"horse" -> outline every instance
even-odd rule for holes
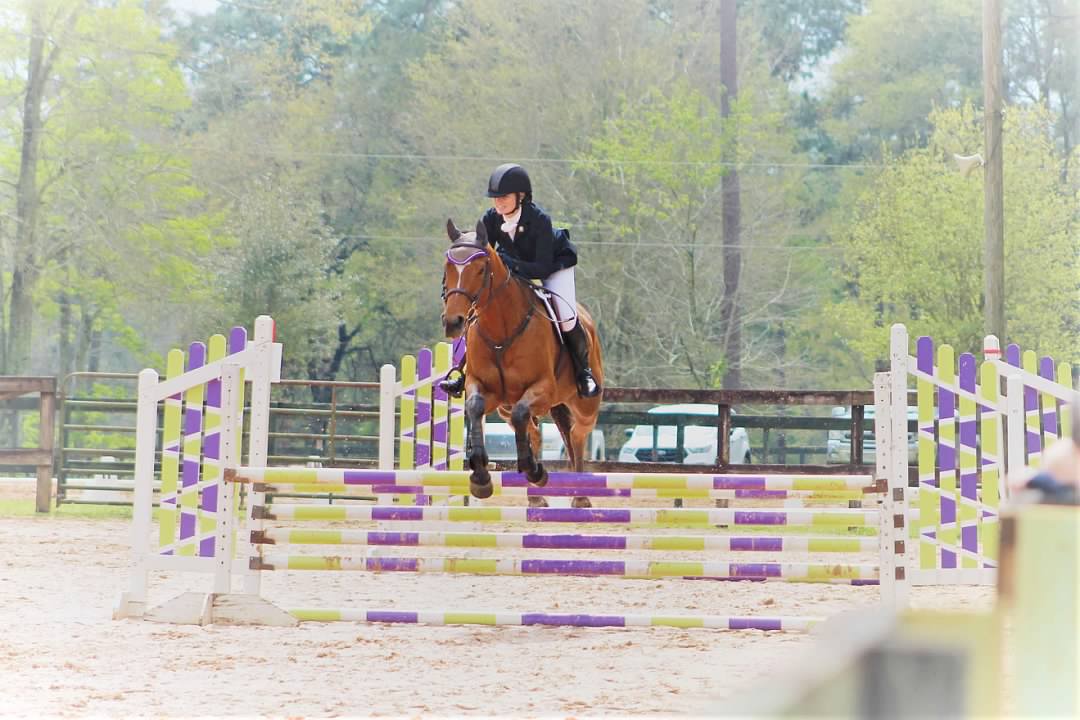
[[[547,485],[548,473],[539,459],[541,446],[539,419],[550,414],[562,436],[571,468],[583,472],[587,441],[598,419],[601,396],[581,398],[578,394],[572,362],[531,282],[512,274],[488,241],[485,225],[479,221],[474,232],[461,233],[451,219],[446,222],[450,243],[444,268],[442,324],[447,338],[466,337],[465,411],[469,424],[466,452],[472,496],[483,499],[493,494],[483,433],[483,418],[495,409],[515,430],[517,468],[536,487]],[[598,382],[603,385],[602,356],[595,325],[589,313],[578,303],[577,317],[589,339],[591,368]],[[588,497],[574,497],[573,507],[592,507]],[[545,498],[529,496],[529,506],[547,506]]]

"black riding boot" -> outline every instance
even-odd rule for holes
[[[597,396],[601,391],[600,385],[593,376],[589,363],[589,344],[587,335],[580,324],[576,324],[573,329],[568,332],[564,332],[564,336],[574,367],[579,396],[585,398]]]
[[[465,376],[462,368],[453,368],[443,380],[438,381],[437,385],[441,389],[449,396],[457,398],[462,396],[465,386]]]

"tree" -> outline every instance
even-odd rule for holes
[[[833,120],[827,123],[828,132],[846,143],[858,146],[864,156],[878,157],[883,146],[899,153],[908,147],[925,143],[930,129],[927,118],[934,107],[954,107],[981,96],[980,31],[980,0],[913,0],[898,3],[887,0],[868,0],[866,13],[851,18],[847,30],[847,47],[831,72],[829,98]]]
[[[125,303],[142,304],[184,281],[182,270],[207,236],[207,220],[191,207],[200,198],[171,130],[176,115],[188,105],[187,95],[176,67],[174,47],[162,40],[158,21],[133,0],[101,5],[70,0],[25,3],[16,18],[24,24],[15,32],[28,49],[24,62],[16,44],[5,46],[12,70],[4,77],[5,94],[23,98],[2,117],[8,137],[19,138],[19,150],[0,161],[0,174],[14,178],[14,231],[2,236],[12,267],[4,342],[7,372],[29,371],[35,320],[54,319],[59,323],[59,359],[47,364],[64,372],[74,368],[76,358],[94,356],[95,337],[109,326],[118,331],[120,341],[137,339],[125,329]]]
[[[982,327],[981,299],[982,193],[978,178],[961,176],[949,160],[954,149],[978,145],[982,133],[971,105],[937,111],[927,120],[933,131],[928,145],[888,159],[887,168],[856,198],[849,231],[841,237],[845,257],[838,276],[846,288],[843,297],[823,308],[825,333],[840,338],[862,364],[865,382],[887,349],[889,326],[896,321],[906,323],[913,334],[926,334],[964,349],[981,347]],[[1007,341],[1075,363],[1080,342],[1080,260],[1077,253],[1076,195],[1060,181],[1061,157],[1054,152],[1053,129],[1056,119],[1043,108],[1007,107],[1004,132],[1005,192]]]
[[[788,81],[810,78],[814,69],[838,47],[842,44],[850,17],[862,14],[865,0],[747,0],[740,4],[740,10],[746,17],[753,17],[755,27],[760,28],[762,51],[773,75]]]
[[[307,269],[310,276],[338,287],[334,307],[325,307],[317,324],[322,339],[306,342],[305,362],[296,366],[309,378],[372,377],[380,365],[431,341],[432,312],[423,312],[427,331],[418,334],[417,307],[437,308],[438,275],[419,276],[410,239],[400,239],[399,218],[411,210],[407,186],[413,174],[412,163],[394,157],[410,153],[400,119],[409,116],[410,87],[406,76],[408,62],[426,52],[443,3],[432,0],[410,0],[402,2],[296,4],[283,1],[250,6],[224,6],[184,32],[195,74],[196,106],[188,119],[202,149],[197,165],[198,176],[212,187],[233,189],[217,203],[227,215],[239,212],[247,192],[266,194],[267,187],[252,186],[252,179],[289,188],[294,201],[318,213],[321,224],[335,239],[335,251]],[[253,235],[280,232],[281,226],[259,228],[261,214],[244,212],[247,231]],[[304,243],[300,227],[291,242]],[[304,277],[292,276],[305,287]]]

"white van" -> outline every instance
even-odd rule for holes
[[[827,444],[827,462],[831,464],[836,463],[849,463],[851,459],[850,444],[851,429],[834,429],[828,431]],[[864,406],[863,464],[874,464],[876,457],[876,440],[874,430],[875,406]],[[918,452],[917,433],[908,431],[908,461],[913,464],[917,462]],[[851,420],[851,408],[846,406],[835,406],[830,413],[833,418]],[[914,407],[908,407],[908,421],[918,419],[918,410]]]
[[[701,425],[685,425],[682,457],[678,456],[676,448],[677,428],[673,425],[662,425],[658,427],[654,461],[653,425],[637,425],[629,434],[627,442],[622,446],[618,458],[619,462],[660,462],[711,465],[716,462],[718,446],[716,420],[719,410],[717,405],[707,404],[674,404],[654,407],[647,412],[653,415],[700,415],[703,419]],[[749,464],[752,460],[751,449],[746,428],[732,427],[730,434],[730,451],[729,456],[731,464]]]
[[[485,445],[490,461],[517,461],[515,430],[508,423],[498,422],[485,422]],[[542,446],[541,461],[554,461],[566,459],[564,443],[557,427],[552,423],[545,422],[540,425],[542,437]],[[593,429],[587,449],[587,461],[602,461],[605,457],[604,433],[598,429]]]

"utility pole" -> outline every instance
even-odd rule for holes
[[[739,307],[738,287],[741,270],[741,206],[739,174],[736,164],[738,156],[736,134],[732,134],[732,140],[727,152],[728,170],[721,178],[723,243],[723,274],[724,284],[721,313],[726,340],[725,347],[727,364],[722,381],[724,389],[735,389],[741,387],[741,368],[742,354],[741,331],[742,314]],[[721,100],[721,115],[727,123],[731,117],[731,105],[738,93],[736,42],[737,0],[720,0],[720,77],[723,88]]]
[[[983,0],[982,15],[984,110],[984,222],[985,230],[984,253],[984,316],[986,333],[1005,340],[1004,279],[1003,159],[1002,152],[1002,131],[1003,107],[1001,28],[1002,0]]]

